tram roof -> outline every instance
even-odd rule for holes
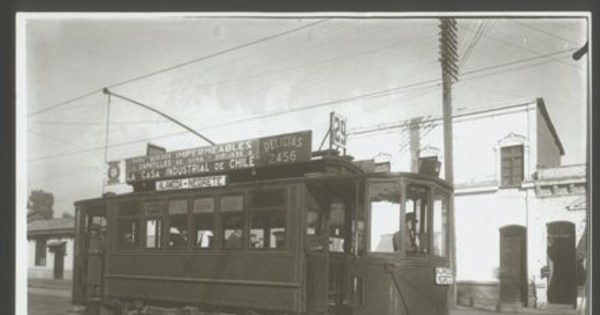
[[[407,172],[367,172],[354,163],[351,157],[333,156],[325,156],[308,161],[285,165],[272,166],[253,169],[244,169],[219,173],[207,174],[208,175],[226,175],[229,179],[230,185],[240,185],[259,184],[267,182],[278,182],[301,181],[316,183],[317,182],[344,181],[360,180],[370,178],[374,179],[379,178],[383,179],[388,178],[406,178],[421,181],[432,181],[445,189],[452,190],[452,186],[446,181],[437,177],[417,173]],[[109,198],[123,198],[156,194],[166,194],[188,190],[186,189],[167,191],[157,191],[151,188],[155,185],[154,181],[145,181],[147,182],[137,183],[137,188],[134,184],[134,191],[121,194],[108,194],[104,196],[76,201],[75,205],[86,202],[100,201]],[[215,189],[211,187],[205,189]],[[188,189],[192,191],[195,189]]]

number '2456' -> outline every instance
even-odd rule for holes
[[[289,162],[293,162],[297,160],[297,155],[296,150],[292,150],[290,151],[282,151],[275,153],[270,153],[269,156],[268,163],[271,164],[276,164]]]

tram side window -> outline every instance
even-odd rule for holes
[[[118,247],[121,249],[129,249],[139,247],[140,231],[140,225],[139,225],[141,214],[140,208],[138,202],[124,202],[119,205],[118,232]]]
[[[252,199],[250,215],[250,230],[249,249],[281,249],[285,248],[286,240],[286,223],[285,190],[278,189],[276,190],[260,191],[252,194]]]
[[[397,183],[372,183],[369,188],[370,214],[370,242],[369,251],[374,252],[390,253],[399,250],[400,230],[400,216],[401,186]]]
[[[343,202],[338,201],[334,201],[330,203],[329,216],[329,251],[334,252],[344,252],[345,228],[344,230],[345,214],[345,206]]]
[[[406,213],[405,214],[406,232],[404,236],[405,238],[405,251],[408,253],[428,253],[428,244],[429,240],[428,221],[427,217],[429,204],[429,188],[415,185],[408,185],[405,208]]]
[[[188,221],[187,217],[188,209],[188,201],[185,199],[181,199],[177,200],[170,200],[168,209],[169,217],[169,243],[169,248],[174,249],[186,249],[188,241]]]
[[[365,249],[365,210],[363,206],[364,202],[364,196],[359,194],[359,199],[357,212],[357,218],[353,219],[352,224],[352,231],[353,235],[352,240],[352,246],[354,253],[361,255],[364,253]]]
[[[228,249],[242,249],[243,231],[243,196],[239,195],[221,196],[221,212],[222,240],[223,240],[222,247]]]
[[[322,225],[324,221],[321,208],[319,204],[311,193],[307,194],[306,205],[306,249],[311,250],[321,250],[325,249],[327,244],[327,240],[324,240],[324,229]]]
[[[433,254],[437,256],[448,257],[448,218],[449,196],[437,190],[434,198],[433,209]]]
[[[152,203],[147,203],[145,207],[145,228],[146,226],[145,235],[145,247],[148,249],[160,249],[162,246],[162,225],[163,221],[162,217],[163,209],[161,202],[154,202]]]
[[[213,197],[207,197],[203,198],[198,198],[194,200],[193,211],[194,218],[195,240],[194,248],[201,249],[215,248],[215,238],[216,234],[215,225],[215,216],[214,212],[215,208],[215,202]]]

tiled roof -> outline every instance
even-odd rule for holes
[[[50,234],[54,232],[69,232],[73,233],[75,226],[74,218],[54,218],[56,219],[44,220],[39,220],[28,223],[28,234],[42,234],[46,233]]]

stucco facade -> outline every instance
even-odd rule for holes
[[[71,280],[73,268],[74,220],[71,218],[56,219],[35,221],[28,224],[28,278],[46,278],[50,279],[60,275],[61,271],[54,268],[61,268],[54,265],[59,262],[60,257],[54,257],[59,253],[63,252],[62,263],[62,278]]]
[[[494,304],[499,302],[500,250],[500,228],[511,225],[524,227],[526,231],[526,254],[527,282],[534,280],[539,303],[545,303],[548,278],[540,279],[541,269],[549,264],[547,254],[547,224],[553,222],[569,222],[575,225],[575,240],[580,240],[584,230],[586,215],[586,165],[570,166],[560,166],[564,150],[542,98],[537,98],[492,106],[468,111],[454,111],[453,118],[454,172],[457,281],[459,285],[459,295],[468,303]],[[348,151],[360,158],[368,158],[367,152],[382,152],[391,154],[391,171],[417,171],[419,157],[434,154],[443,162],[443,125],[440,117],[424,117],[413,119],[393,127],[398,131],[381,135],[375,142],[373,137],[349,137]],[[508,185],[503,181],[502,158],[503,148],[518,147],[522,152],[522,177],[518,183]],[[445,177],[443,167],[439,177]],[[579,209],[573,209],[574,203]]]

